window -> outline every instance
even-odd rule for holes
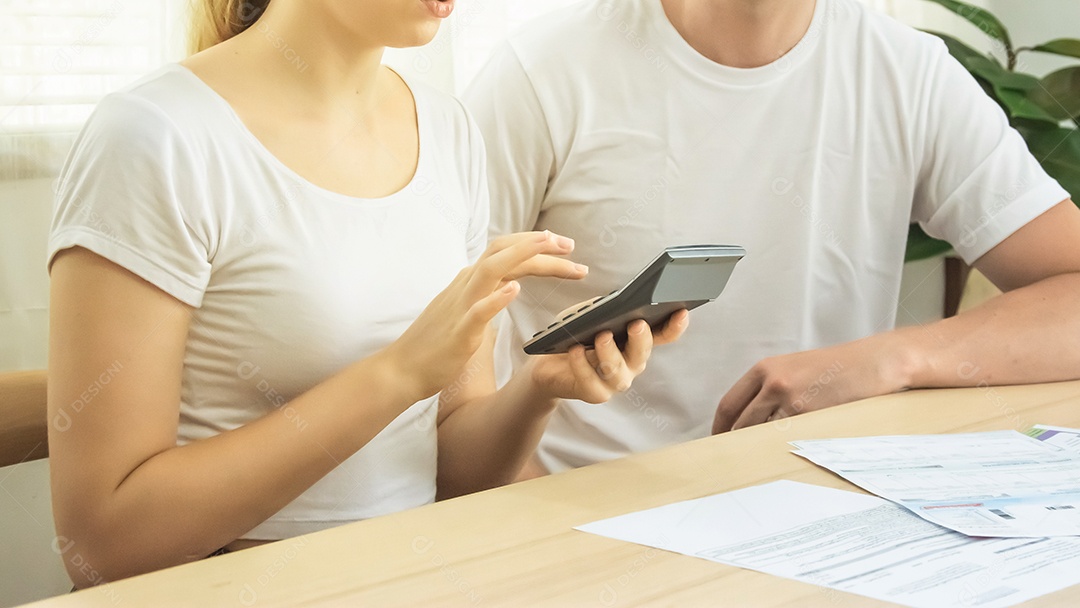
[[[55,173],[74,136],[102,96],[129,83],[167,61],[177,59],[182,49],[182,33],[176,25],[185,23],[180,0],[5,0],[4,18],[0,20],[0,178],[34,177]]]

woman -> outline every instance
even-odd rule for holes
[[[204,0],[194,30],[204,50],[104,99],[84,129],[63,172],[50,246],[52,297],[49,394],[51,467],[55,519],[69,572],[80,587],[202,558],[223,547],[233,549],[424,504],[511,481],[535,446],[558,397],[603,402],[641,372],[654,344],[675,340],[688,322],[683,312],[655,337],[638,321],[621,353],[607,333],[592,352],[540,358],[496,392],[489,321],[518,294],[520,276],[580,279],[587,270],[566,259],[574,243],[549,232],[510,235],[485,246],[487,207],[482,142],[457,100],[404,80],[380,64],[383,47],[426,44],[453,7],[452,0],[273,0],[268,3]]]

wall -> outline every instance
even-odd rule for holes
[[[1030,46],[1057,38],[1080,38],[1080,0],[987,0],[988,8],[996,14],[1008,27],[1014,43],[1019,46]],[[1021,54],[1020,63],[1024,70],[1041,76],[1066,64],[1075,65],[1075,61],[1039,53]]]
[[[0,240],[0,370],[39,369],[45,366],[46,343],[47,335],[48,279],[44,266],[47,236],[51,213],[52,181],[48,179],[0,181],[0,225],[3,229],[3,236]]]
[[[1057,38],[1080,38],[1080,0],[964,0],[969,3],[988,9],[1000,19],[1009,31],[1015,47],[1031,46]],[[928,5],[927,11],[908,20],[913,25],[950,34],[979,50],[990,53],[994,48],[993,42],[972,25],[941,7],[922,0],[908,0]],[[1076,61],[1040,53],[1022,53],[1017,68],[1040,76],[1066,65],[1074,65]]]
[[[52,179],[0,181],[0,229],[4,230],[0,243],[0,371],[44,368],[46,355],[48,288],[44,262],[51,209]],[[55,535],[50,505],[47,459],[0,469],[0,557],[0,606],[8,606],[67,591],[71,585],[58,556],[49,549]]]
[[[52,517],[48,477],[48,460],[40,460],[10,467],[0,468],[0,484],[4,491],[0,493],[0,607],[6,607],[68,592],[72,587],[58,554],[51,551],[55,533]]]

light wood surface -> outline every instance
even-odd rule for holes
[[[23,371],[0,373],[0,467],[12,465],[27,461],[48,457],[46,413],[46,374],[44,370]]]
[[[1037,386],[921,391],[872,399],[440,503],[138,577],[50,600],[39,606],[285,606],[300,605],[395,606],[822,606],[833,607],[886,605],[862,597],[575,531],[571,527],[603,518],[784,478],[854,491],[856,487],[790,453],[787,441],[827,437],[958,432],[1027,428],[1036,423],[1080,427],[1080,381]],[[1080,605],[1080,585],[1029,602],[1033,606]]]

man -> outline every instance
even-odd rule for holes
[[[909,388],[1054,381],[1080,377],[1080,213],[1062,188],[1046,175],[998,108],[938,41],[849,0],[588,0],[537,20],[509,41],[484,69],[465,96],[487,140],[494,234],[544,228],[576,238],[575,260],[591,266],[588,280],[554,287],[526,281],[500,345],[508,364],[522,364],[521,342],[568,306],[620,286],[665,246],[704,243],[738,244],[748,251],[719,300],[693,312],[684,340],[659,352],[634,389],[602,407],[568,402],[551,419],[532,474],[569,468],[708,435],[795,414]],[[893,330],[908,222],[952,243],[957,252],[1008,293],[966,314],[922,327]]]

